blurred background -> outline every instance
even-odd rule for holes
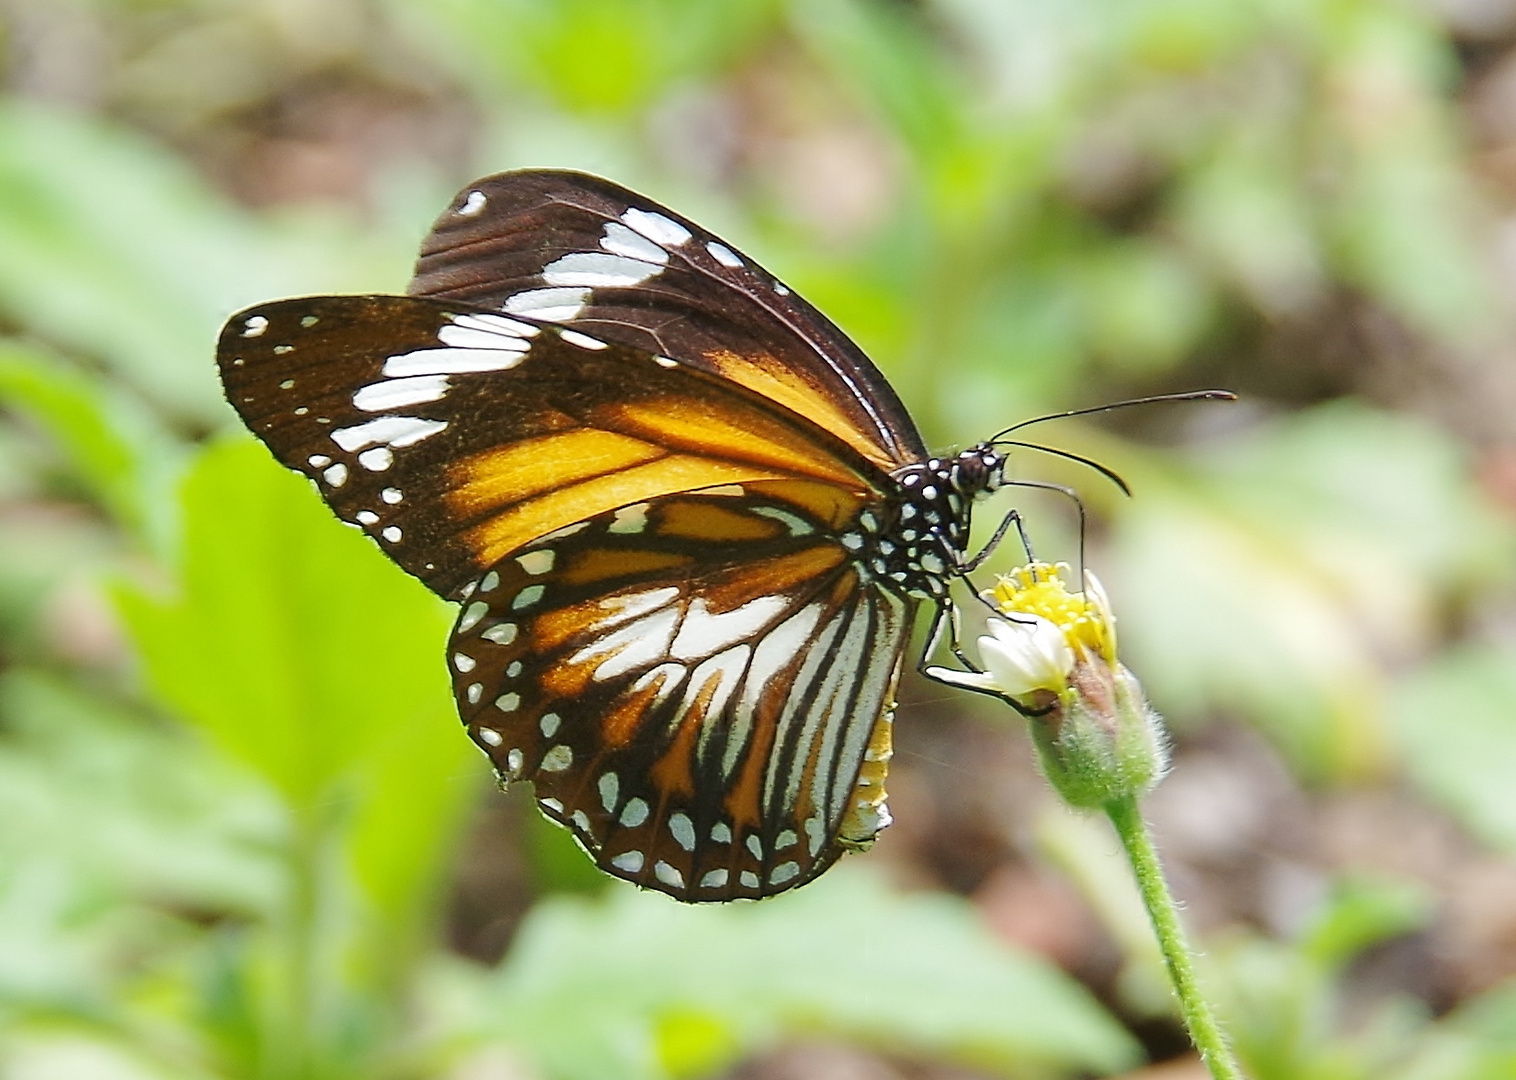
[[[1017,475],[1079,486],[1091,513],[1087,558],[1112,593],[1125,655],[1174,729],[1176,765],[1147,806],[1244,1065],[1255,1080],[1496,1080],[1516,1068],[1516,0],[296,0],[0,0],[0,1075],[4,1080],[294,1078],[878,1080],[1201,1074],[1186,1048],[1113,838],[1052,802],[1010,711],[920,682],[905,686],[890,788],[896,823],[875,847],[800,892],[755,905],[686,909],[602,878],[521,792],[500,795],[456,722],[441,658],[450,612],[331,516],[242,432],[220,398],[211,359],[218,325],[242,305],[301,292],[403,291],[419,240],[455,190],[475,176],[523,165],[581,167],[645,192],[729,238],[833,317],[887,372],[936,448],[963,445],[1035,413],[1221,384],[1242,402],[1160,406],[1032,429],[1049,444],[1096,457],[1128,478],[1137,497],[1043,454],[1017,457]],[[1078,559],[1069,505],[1023,499],[1041,557]]]

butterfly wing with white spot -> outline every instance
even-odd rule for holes
[[[427,237],[409,293],[462,300],[490,309],[568,324],[598,337],[638,347],[738,382],[813,420],[886,470],[927,456],[918,432],[897,396],[867,357],[828,319],[753,261],[695,224],[651,200],[600,178],[567,171],[527,170],[487,177],[461,191]]]
[[[508,553],[539,537],[641,499],[715,484],[802,478],[849,492],[878,491],[887,480],[875,466],[826,431],[751,391],[703,372],[662,363],[658,356],[559,327],[473,309],[465,304],[408,297],[313,297],[259,305],[233,317],[222,332],[217,358],[228,400],[282,463],[307,475],[340,517],[365,529],[399,564],[448,598]]]
[[[654,499],[610,512],[515,551],[484,575],[462,610],[449,649],[460,713],[505,780],[530,779],[545,813],[568,827],[604,870],[684,901],[713,901],[769,895],[810,881],[848,848],[865,846],[888,820],[883,786],[890,750],[890,713],[912,613],[907,601],[865,583],[837,537],[837,508],[820,496],[817,485],[782,480]]]

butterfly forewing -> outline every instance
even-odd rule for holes
[[[505,779],[531,779],[545,812],[566,825],[606,871],[686,900],[709,901],[771,894],[809,881],[849,846],[865,845],[887,820],[882,783],[890,751],[890,709],[911,612],[905,600],[862,583],[837,540],[837,528],[858,509],[821,497],[816,484],[781,480],[652,499],[597,516],[527,546],[485,572],[465,603],[449,647],[460,712]]]
[[[469,186],[439,219],[424,244],[410,294],[462,300],[492,310],[562,323],[596,336],[647,350],[738,382],[835,433],[878,466],[888,469],[926,456],[918,432],[892,389],[861,351],[826,318],[746,256],[674,212],[608,181],[575,173],[536,170],[496,175]]]
[[[641,499],[715,484],[802,478],[854,493],[878,488],[883,475],[847,445],[742,387],[645,352],[552,326],[433,300],[377,296],[309,298],[262,305],[235,316],[222,333],[218,358],[229,401],[283,463],[308,475],[341,518],[365,528],[400,565],[449,598],[508,553],[547,533]]]

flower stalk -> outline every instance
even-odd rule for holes
[[[1085,572],[1082,592],[1071,593],[1063,582],[1068,566],[1033,562],[1005,577],[985,595],[1005,617],[989,619],[989,633],[977,639],[984,671],[931,668],[929,673],[942,680],[1003,698],[1031,719],[1033,739],[1046,777],[1067,803],[1081,809],[1102,811],[1111,819],[1130,863],[1161,948],[1186,1028],[1214,1080],[1244,1080],[1201,988],[1190,950],[1150,834],[1138,808],[1138,799],[1160,781],[1168,766],[1168,747],[1160,716],[1148,705],[1139,681],[1118,659],[1115,620],[1104,592],[1093,575]]]
[[[1214,1080],[1245,1080],[1197,977],[1192,949],[1190,948],[1148,827],[1142,818],[1134,796],[1110,801],[1105,808],[1130,862],[1143,901],[1157,937],[1187,1032]]]

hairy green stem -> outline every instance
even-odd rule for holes
[[[1174,899],[1169,889],[1150,834],[1132,795],[1106,803],[1105,809],[1126,851],[1163,954],[1187,1030],[1204,1063],[1215,1080],[1245,1080],[1199,984],[1194,965],[1194,957],[1187,944]]]

